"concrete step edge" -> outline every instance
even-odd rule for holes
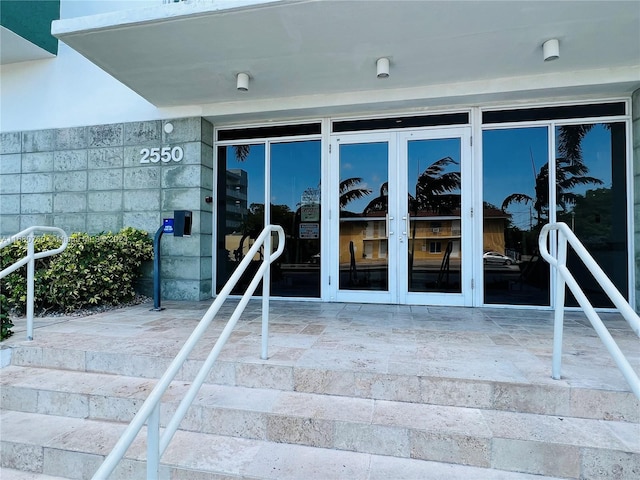
[[[268,362],[250,363],[220,362],[215,365],[207,379],[207,383],[233,386],[313,393],[361,398],[512,411],[549,415],[557,415],[595,419],[640,422],[640,401],[631,392],[569,387],[551,380],[544,384],[526,384],[455,378],[388,374],[347,370],[317,369],[275,365]],[[164,373],[165,367],[155,375],[147,375],[144,368],[135,367],[135,362],[127,363],[124,369],[106,365],[59,365],[60,362],[37,360],[19,356],[24,362],[14,362],[14,366],[71,370],[156,379]],[[188,360],[176,380],[191,382],[202,362]],[[151,358],[144,361],[153,363]]]
[[[573,475],[565,466],[561,476],[539,471],[539,464],[524,465],[524,472],[515,471],[512,464],[508,469],[485,466],[463,465],[411,458],[402,458],[248,439],[240,439],[209,434],[179,431],[164,456],[160,478],[216,478],[215,474],[230,478],[242,478],[290,480],[299,479],[301,474],[306,478],[323,479],[346,478],[360,480],[443,478],[454,479],[482,478],[488,480],[527,480],[561,478],[577,478],[580,472]],[[112,422],[101,422],[25,413],[11,412],[2,416],[7,430],[2,440],[2,468],[27,471],[64,478],[89,478],[102,461],[125,427]],[[143,432],[128,452],[124,463],[111,479],[145,478],[144,461],[145,441]],[[28,424],[38,424],[39,428],[17,439],[14,430]],[[616,468],[599,463],[599,469]],[[623,473],[621,479],[632,479]],[[194,476],[184,476],[186,472],[192,472]]]
[[[363,399],[294,392],[214,385],[204,385],[181,426],[183,430],[314,446],[392,455],[409,456],[418,442],[429,444],[437,436],[464,445],[473,439],[487,450],[494,439],[581,448],[593,448],[640,452],[640,440],[633,441],[635,431],[640,435],[640,425],[629,423],[470,408]],[[153,382],[136,378],[74,372],[59,372],[57,377],[48,376],[50,372],[43,369],[10,367],[3,378],[2,409],[127,423],[135,415],[153,387]],[[161,423],[165,424],[190,386],[183,382],[173,382],[163,401]],[[7,377],[16,379],[15,384],[6,383]]]

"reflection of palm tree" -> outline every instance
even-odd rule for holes
[[[368,188],[360,186],[362,182],[362,178],[356,177],[341,180],[339,187],[339,196],[340,194],[339,203],[340,209],[342,209],[350,202],[364,197],[370,194],[371,190]]]
[[[578,125],[567,125],[558,127],[559,132],[558,137],[558,156],[566,159],[571,166],[576,163],[583,164],[582,153],[582,141],[587,134],[596,124],[580,124]],[[610,128],[610,124],[605,124],[605,128]]]
[[[364,214],[372,212],[388,212],[388,182],[384,182],[380,188],[379,196],[374,199],[364,208],[363,212]]]
[[[241,162],[243,162],[248,156],[250,152],[251,146],[252,145],[236,145],[234,147],[236,159]]]
[[[585,175],[589,172],[582,159],[582,142],[584,138],[593,128],[596,124],[580,124],[576,125],[558,126],[558,157],[556,161],[556,181],[557,195],[556,202],[563,210],[567,211],[567,206],[575,203],[577,195],[570,190],[580,185],[599,185],[604,184],[600,179]],[[540,228],[543,222],[543,216],[548,215],[549,203],[549,171],[547,162],[540,170],[535,178],[535,197],[522,193],[514,193],[506,197],[501,205],[504,212],[513,203],[532,203],[537,216],[537,227]],[[604,124],[605,128],[610,128],[611,124]]]
[[[460,189],[460,171],[444,172],[447,166],[458,163],[450,157],[445,157],[430,165],[426,170],[419,175],[416,185],[416,196],[409,195],[408,200],[410,212],[415,215],[420,211],[429,211],[435,213],[449,213],[460,206],[460,197],[450,193]],[[364,208],[363,213],[377,212],[382,211],[386,212],[388,208],[388,181],[381,184],[379,196],[374,199]]]
[[[575,203],[576,195],[570,190],[580,185],[599,185],[603,184],[602,180],[587,175],[588,169],[582,162],[581,156],[576,157],[572,160],[563,157],[556,160],[556,181],[557,195],[556,202],[563,210],[567,210],[567,205]],[[501,207],[504,212],[513,203],[532,203],[537,216],[537,228],[542,227],[543,217],[548,216],[549,202],[549,171],[547,162],[540,170],[535,180],[535,197],[522,193],[513,193],[505,198]]]
[[[447,195],[459,189],[461,184],[461,177],[459,171],[445,172],[446,168],[453,164],[457,166],[457,162],[450,157],[445,157],[430,165],[417,179],[416,188],[416,197],[410,201],[410,210],[415,214],[421,210],[425,210],[437,213],[443,213],[443,209],[447,214],[456,207],[459,207],[459,196]]]
[[[416,217],[420,211],[429,211],[435,213],[451,213],[456,207],[460,208],[460,197],[451,193],[460,189],[461,183],[460,171],[444,172],[449,166],[459,164],[454,160],[447,156],[435,162],[428,167],[417,177],[415,198],[409,195],[408,202],[410,216]],[[415,252],[417,224],[417,217],[411,223],[411,235],[410,240],[411,250],[409,254],[409,288],[412,289],[413,277],[413,264]],[[447,247],[447,251],[450,255],[451,241]]]

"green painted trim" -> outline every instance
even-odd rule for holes
[[[53,54],[57,54],[58,48],[58,40],[51,35],[51,22],[60,18],[60,0],[0,0],[0,25],[10,30],[34,44]]]

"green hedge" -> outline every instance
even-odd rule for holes
[[[116,305],[130,301],[135,297],[134,282],[140,275],[140,268],[143,262],[153,258],[153,248],[152,241],[146,232],[128,227],[116,234],[106,233],[92,236],[84,233],[75,233],[71,235],[66,249],[60,254],[37,260],[35,274],[35,312],[52,311],[69,313],[88,306],[105,305]],[[19,313],[26,311],[26,266],[2,279],[2,293],[6,296],[11,307]],[[1,250],[0,270],[5,268],[26,255],[27,239],[22,239]],[[58,236],[44,235],[34,239],[34,252],[58,248],[62,242]]]
[[[8,313],[9,311],[9,305],[6,296],[0,293],[0,341],[13,335],[13,331],[11,329],[14,325],[11,320]]]

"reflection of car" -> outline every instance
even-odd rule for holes
[[[489,251],[484,253],[483,258],[484,263],[489,263],[509,265],[513,264],[513,259],[507,256],[494,251]]]

